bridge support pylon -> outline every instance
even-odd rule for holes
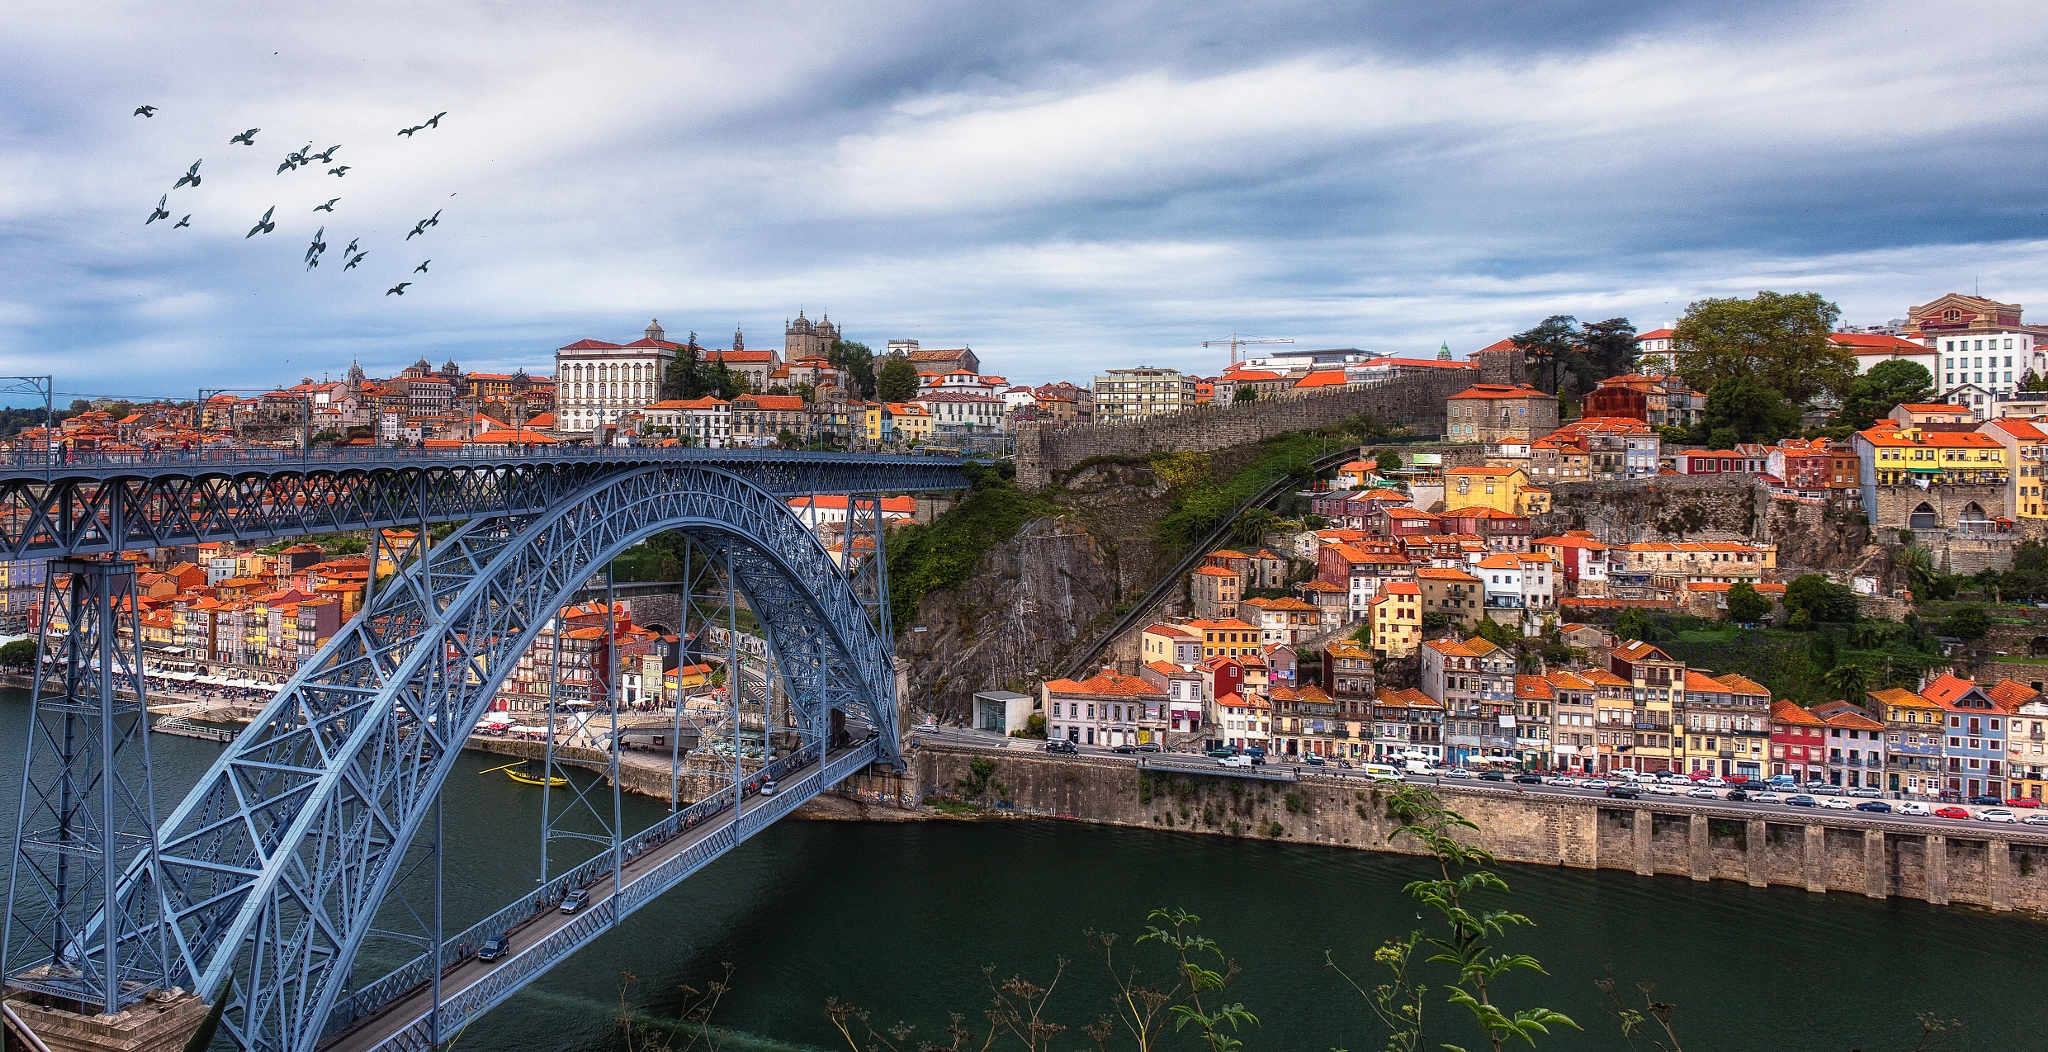
[[[26,1028],[53,1052],[80,1049],[179,1049],[207,1011],[202,999],[172,986],[171,959],[159,918],[156,830],[133,563],[65,558],[51,562],[39,618],[38,658],[9,885],[4,957],[10,1028]],[[121,888],[123,873],[138,862],[145,878]]]

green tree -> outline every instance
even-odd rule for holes
[[[1910,360],[1898,359],[1880,363],[1864,374],[1851,381],[1841,409],[1835,417],[1837,422],[1859,431],[1873,426],[1878,419],[1888,415],[1898,404],[1930,401],[1934,393],[1934,379],[1923,366]]]
[[[1965,606],[1953,609],[1942,622],[1941,634],[1967,640],[1982,639],[1988,633],[1989,621],[1985,612],[1981,607]]]
[[[1796,579],[1788,585],[1784,603],[1788,613],[1798,620],[1800,626],[1854,622],[1857,614],[1856,596],[1850,589],[1835,584],[1820,574],[1807,574]]]
[[[1747,375],[1722,380],[1709,390],[1706,402],[1705,422],[1712,434],[1725,429],[1735,431],[1738,441],[1774,442],[1798,429],[1800,411],[1777,391]]]
[[[1233,389],[1232,404],[1257,402],[1260,393],[1255,387],[1247,386],[1238,386]]]
[[[1582,334],[1574,316],[1554,315],[1528,330],[1511,337],[1512,344],[1524,353],[1530,364],[1532,373],[1541,388],[1552,393],[1558,392],[1563,373],[1574,370],[1583,357]]]
[[[678,349],[675,357],[671,360],[663,377],[660,393],[663,400],[695,399],[703,396],[702,353],[697,344],[696,334],[692,331],[683,346]]]
[[[879,372],[877,388],[880,399],[889,402],[905,402],[914,399],[918,395],[919,381],[917,369],[908,358],[887,358]]]
[[[1618,317],[1583,325],[1582,336],[1585,356],[1597,379],[1629,374],[1635,371],[1638,359],[1637,330],[1628,319]]]
[[[1841,662],[1822,675],[1822,683],[1839,698],[1855,701],[1859,701],[1867,689],[1869,681],[1869,671],[1863,665],[1852,662]]]
[[[1765,291],[1751,299],[1717,298],[1693,302],[1674,330],[1674,340],[1685,348],[1680,358],[1680,374],[1697,389],[1710,392],[1722,382],[1747,376],[1760,386],[1777,392],[1797,407],[1823,395],[1846,393],[1855,372],[1855,355],[1828,342],[1841,310],[1812,292],[1787,295]]]
[[[27,669],[35,663],[37,656],[37,644],[30,640],[15,640],[0,646],[0,667],[15,669]]]
[[[874,353],[865,343],[836,339],[828,351],[828,360],[846,379],[845,387],[849,394],[861,400],[872,400],[876,397],[877,379],[873,365]]]
[[[1382,449],[1376,455],[1374,463],[1376,471],[1383,476],[1389,476],[1401,470],[1403,466],[1402,457],[1398,451],[1391,449]]]
[[[1647,614],[1639,609],[1631,608],[1623,611],[1618,617],[1615,631],[1618,638],[1624,640],[1648,641],[1652,634],[1652,624]]]
[[[1772,605],[1770,600],[1762,596],[1750,582],[1736,582],[1730,586],[1727,604],[1727,620],[1740,624],[1756,624],[1764,621],[1771,615]]]

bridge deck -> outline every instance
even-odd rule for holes
[[[616,889],[608,865],[588,887],[590,902],[573,915],[549,907],[506,931],[511,947],[494,963],[465,958],[442,973],[442,1042],[638,909],[780,817],[874,761],[877,746],[873,738],[831,752],[821,764],[816,761],[783,774],[776,795],[746,797],[737,813],[728,805],[713,816],[636,855],[623,866]],[[381,1049],[429,1049],[432,987],[423,981],[323,1041],[322,1052],[369,1052]]]

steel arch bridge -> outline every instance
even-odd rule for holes
[[[867,597],[784,503],[789,493],[959,488],[960,462],[843,456],[724,457],[700,455],[366,468],[325,478],[293,464],[75,475],[63,480],[0,477],[2,550],[87,552],[219,537],[267,536],[466,518],[466,525],[422,554],[288,682],[159,827],[153,855],[133,858],[111,896],[122,955],[161,961],[161,974],[134,974],[130,985],[175,984],[229,999],[221,1034],[239,1048],[309,1052],[338,1034],[353,1047],[429,1047],[773,819],[873,761],[898,761],[893,660],[880,558],[872,558]],[[429,952],[379,981],[357,983],[351,966],[428,819],[438,882],[438,793],[468,735],[519,658],[564,604],[627,547],[665,530],[680,530],[726,569],[728,583],[755,615],[784,682],[801,746],[763,771],[792,781],[780,797],[752,803],[739,782],[631,839],[614,827],[610,849],[453,940],[442,939],[437,909]],[[600,907],[538,936],[509,963],[444,1002],[440,978],[464,943],[532,923],[567,888],[586,886],[608,872],[614,880]],[[850,715],[874,731],[860,742],[833,741],[834,713]],[[76,927],[77,957],[90,959],[107,910]],[[8,961],[11,985],[56,993],[59,984]],[[426,1011],[402,1000],[432,986]]]

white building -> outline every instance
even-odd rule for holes
[[[1916,341],[1879,333],[1842,333],[1830,334],[1829,341],[1831,346],[1847,350],[1856,357],[1856,374],[1866,374],[1874,367],[1887,361],[1900,360],[1912,361],[1926,369],[1936,384],[1940,384],[1938,356],[1936,350]]]
[[[921,394],[913,402],[929,413],[934,430],[965,427],[980,431],[1000,431],[1006,426],[1005,402],[1002,398],[959,390],[933,390]]]
[[[1177,412],[1195,404],[1195,380],[1174,369],[1142,367],[1107,370],[1093,380],[1094,418],[1098,423],[1137,419]]]
[[[820,494],[811,496],[792,498],[786,501],[790,511],[814,533],[821,526],[843,524],[848,518],[849,495]],[[910,495],[891,497],[883,497],[880,502],[885,526],[913,520],[916,510],[916,499]]]
[[[595,432],[657,401],[661,382],[669,363],[673,360],[679,345],[666,341],[658,320],[651,322],[642,339],[623,345],[585,338],[556,350],[556,428],[562,433]]]
[[[1988,415],[1987,403],[2011,395],[2030,368],[2038,375],[2048,375],[2048,364],[2036,350],[2033,333],[2012,331],[1991,331],[1929,337],[1940,367],[1935,373],[1937,389],[1945,401],[1971,405],[1979,410],[1980,419]]]
[[[654,431],[679,438],[688,437],[692,445],[703,448],[726,448],[731,444],[732,430],[731,403],[709,396],[691,400],[666,400],[652,403],[643,410],[644,427],[650,431],[664,427],[666,432]]]

